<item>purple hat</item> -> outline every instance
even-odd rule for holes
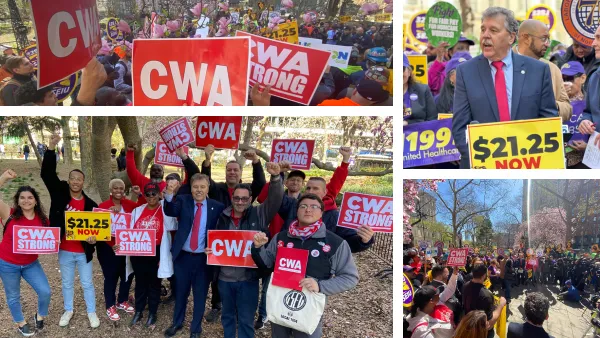
[[[407,53],[403,53],[403,67],[410,67],[410,64],[406,54]]]
[[[551,60],[556,57],[561,58],[566,54],[566,51],[564,50],[558,50],[551,54],[550,60]]]
[[[452,57],[450,61],[449,60],[447,64],[445,70],[447,76],[451,71],[456,69],[458,65],[462,63],[472,59],[472,56],[467,52],[456,52]]]
[[[407,272],[412,271],[415,269],[412,266],[408,265],[404,265],[403,268],[403,272]]]
[[[467,42],[470,46],[474,46],[475,45],[474,41],[469,39],[465,37],[461,34],[459,39],[457,43],[460,42]]]
[[[583,66],[580,62],[576,61],[572,61],[565,63],[561,68],[561,72],[563,75],[570,76],[574,76],[578,74],[585,74],[585,70]]]

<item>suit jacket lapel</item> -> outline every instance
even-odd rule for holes
[[[498,122],[499,120],[499,114],[494,85],[493,80],[491,76],[491,71],[490,66],[488,60],[484,57],[480,55],[480,59],[478,63],[479,76],[483,84],[483,86],[489,99],[489,102],[495,117]],[[475,107],[471,107],[473,108],[478,109]]]
[[[520,99],[525,78],[525,63],[523,57],[516,55],[516,53],[513,53],[513,76],[512,93],[511,116],[511,120],[517,120],[517,116]]]

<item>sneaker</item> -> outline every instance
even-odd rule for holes
[[[206,316],[206,321],[211,323],[214,322],[218,321],[218,320],[220,316],[220,309],[211,309],[209,313]]]
[[[88,316],[90,323],[91,328],[95,328],[99,327],[100,323],[100,322],[96,314],[97,313],[88,313]]]
[[[44,326],[44,322],[42,318],[42,320],[38,320],[38,314],[36,313],[33,318],[33,321],[37,330],[42,330]]]
[[[113,306],[106,310],[107,316],[108,316],[110,320],[115,321],[121,320],[119,314],[117,313],[117,309],[113,304]]]
[[[28,337],[33,336],[35,333],[35,331],[31,329],[31,327],[27,323],[21,327],[18,327],[18,330],[23,336]]]
[[[127,301],[126,301],[119,304],[117,304],[116,308],[124,311],[127,313],[134,313],[135,311],[134,307],[130,305],[131,304]]]
[[[71,311],[65,311],[61,318],[59,322],[59,326],[64,327],[68,325],[73,315],[73,312]]]
[[[267,323],[267,318],[263,318],[262,316],[258,316],[257,320],[255,321],[254,328],[257,330],[262,329],[265,327],[265,323]]]

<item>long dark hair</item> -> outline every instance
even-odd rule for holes
[[[454,87],[451,82],[449,76],[446,76],[444,83],[440,91],[438,99],[436,106],[437,106],[437,114],[446,114],[450,112],[452,108],[453,104],[454,91]]]
[[[41,219],[43,227],[49,225],[49,221],[46,215],[43,207],[40,200],[39,195],[35,189],[30,186],[21,186],[14,195],[13,199],[14,207],[13,205],[14,211],[12,217],[16,220],[20,219],[23,215],[23,210],[18,204],[21,193],[26,192],[30,192],[34,197],[36,201],[36,206],[35,204],[34,210],[35,214]]]

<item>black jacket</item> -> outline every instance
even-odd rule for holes
[[[415,83],[408,88],[409,95],[416,95],[416,100],[411,100],[411,115],[406,120],[408,124],[410,124],[428,121],[437,120],[437,108],[429,86],[425,84]]]
[[[589,54],[581,59],[576,56],[573,52],[573,46],[572,46],[568,47],[562,59],[559,59],[557,65],[560,69],[566,63],[572,61],[576,61],[580,62],[583,66],[585,70],[587,77],[584,87],[587,88],[588,82],[592,75],[600,66],[600,59],[597,60],[595,57],[595,52],[593,48]]]
[[[228,185],[224,182],[216,182],[211,178],[211,166],[207,167],[202,165],[201,173],[206,174],[210,179],[209,198],[213,199],[223,204],[227,207],[231,206],[231,199],[228,190]],[[251,185],[252,195],[252,202],[254,202],[257,196],[258,196],[266,182],[264,171],[260,160],[255,164],[253,164],[253,180]]]
[[[49,215],[50,224],[55,227],[59,227],[61,232],[61,239],[64,239],[65,233],[65,210],[71,199],[70,190],[67,181],[61,181],[56,174],[57,166],[55,150],[48,150],[44,154],[41,172],[41,177],[51,197],[51,205]],[[93,254],[95,250],[95,246],[83,241],[81,241],[86,257],[88,263],[93,259]],[[84,211],[91,211],[99,205],[91,199],[83,192],[82,193],[85,200]]]
[[[24,84],[33,79],[33,75],[25,76],[27,75],[14,74],[12,80],[3,87],[0,93],[6,106],[17,106],[15,94],[18,89]],[[12,81],[19,82],[18,83],[12,83]]]

